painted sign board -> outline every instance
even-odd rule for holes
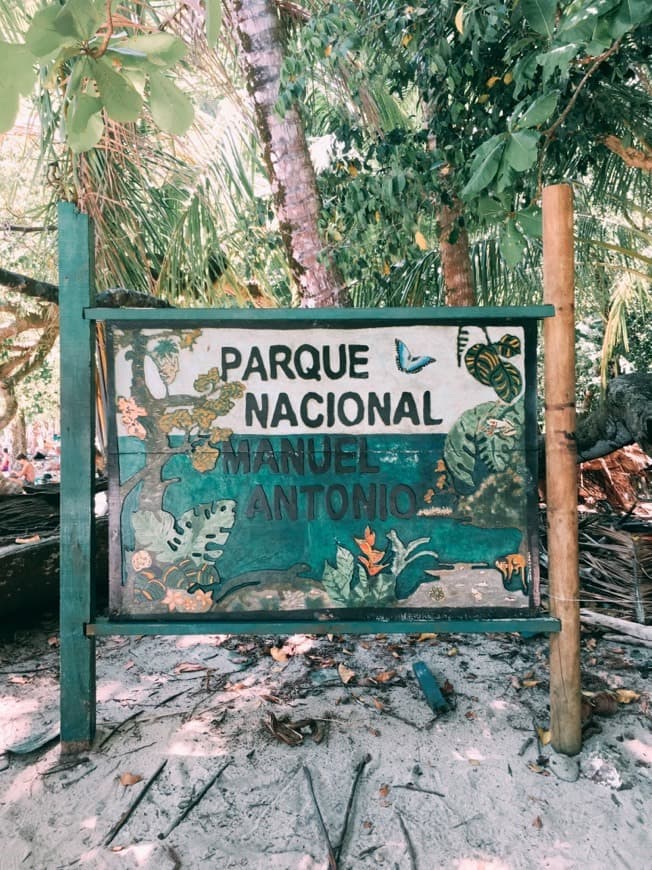
[[[186,618],[259,619],[304,616],[319,622],[335,619],[407,619],[428,616],[528,616],[538,604],[538,569],[536,543],[536,318],[484,317],[480,308],[457,321],[431,310],[405,317],[366,310],[330,319],[296,311],[286,319],[261,312],[230,312],[229,318],[162,320],[109,320],[107,326],[112,406],[110,420],[111,617],[173,621]]]

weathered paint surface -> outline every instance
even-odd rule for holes
[[[363,613],[375,617],[400,613],[529,613],[537,574],[530,518],[534,483],[526,458],[534,436],[531,372],[534,349],[525,347],[528,333],[523,323],[392,324],[367,312],[356,329],[295,319],[282,328],[261,316],[260,326],[148,325],[116,323],[111,326],[114,407],[111,513],[113,547],[111,605],[113,616],[239,615],[310,612],[315,619]]]

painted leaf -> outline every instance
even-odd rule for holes
[[[160,510],[153,511],[147,510],[142,510],[132,514],[132,521],[138,548],[151,551],[160,559],[169,561],[170,552],[167,542],[174,528],[174,518],[170,513]]]
[[[511,334],[505,334],[496,342],[493,343],[499,355],[506,358],[510,358],[521,353],[521,343],[519,337]]]
[[[446,438],[444,450],[444,459],[449,470],[455,481],[468,488],[473,488],[475,484],[473,476],[477,457],[476,435],[477,423],[475,417],[478,409],[473,408],[461,415],[451,428]]]
[[[475,344],[471,347],[465,356],[465,364],[471,375],[482,384],[493,387],[499,397],[508,403],[518,396],[522,388],[522,378],[520,372],[510,363],[502,360],[492,345]]]
[[[189,128],[194,118],[194,109],[191,101],[170,79],[159,73],[151,72],[150,77],[150,83],[149,102],[153,120],[161,129],[173,135],[182,135]]]
[[[471,177],[462,191],[462,197],[467,198],[473,196],[489,186],[497,174],[502,158],[506,140],[501,136],[493,136],[477,150],[471,166]]]
[[[519,447],[522,440],[524,423],[524,408],[522,400],[510,406],[497,401],[480,422],[476,439],[478,454],[489,468],[496,472],[501,472],[513,465],[515,452]]]
[[[206,0],[205,6],[206,10],[206,37],[209,48],[213,48],[216,45],[221,25],[222,11],[222,0]]]
[[[74,99],[68,115],[67,132],[68,143],[73,151],[80,152],[89,150],[95,146],[101,138],[104,130],[104,123],[100,113],[102,108],[102,101],[98,98],[83,94],[79,94]]]
[[[529,25],[538,33],[552,39],[555,23],[555,17],[557,10],[557,0],[521,0],[521,10]]]
[[[461,367],[462,358],[469,340],[469,332],[467,327],[459,327],[457,337],[457,361],[458,367]]]
[[[329,595],[333,601],[345,605],[349,603],[354,567],[354,555],[344,547],[338,545],[336,556],[336,565],[334,566],[327,562],[324,564],[323,582]]]
[[[540,137],[540,134],[532,130],[522,130],[510,134],[505,151],[505,158],[509,165],[517,171],[524,171],[530,168],[536,161],[538,152],[537,148]]]
[[[120,43],[120,48],[134,51],[146,55],[149,62],[162,69],[172,66],[185,56],[187,48],[181,39],[171,34],[160,32],[129,37]]]
[[[139,117],[142,107],[142,98],[125,76],[117,72],[107,60],[103,59],[90,61],[91,76],[95,79],[103,103],[109,116],[114,120],[122,123],[133,122]]]
[[[31,53],[37,58],[45,58],[54,54],[64,45],[73,45],[76,40],[74,36],[65,36],[56,30],[54,24],[61,10],[61,6],[53,5],[36,11],[25,35],[25,42]]]

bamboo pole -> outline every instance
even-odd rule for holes
[[[581,699],[580,642],[576,446],[574,272],[572,191],[570,185],[560,184],[543,189],[543,257],[544,301],[555,306],[555,317],[544,320],[545,376],[545,424],[549,594],[551,615],[561,619],[561,632],[551,635],[550,675],[551,742],[556,751],[572,756],[581,750]]]

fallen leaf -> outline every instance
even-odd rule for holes
[[[124,666],[124,670],[128,670],[134,667],[136,661],[130,660],[126,662]]]
[[[48,645],[51,647],[58,647],[60,642],[58,637],[56,635],[52,635],[54,636],[49,637],[47,641]]]
[[[458,648],[456,647],[452,647],[447,651],[447,655],[450,657],[455,656],[458,654]]]
[[[383,711],[385,709],[385,705],[378,699],[374,698],[373,701],[374,705],[379,711]]]
[[[473,711],[469,710],[464,714],[467,719],[471,720],[477,718],[477,714]]]
[[[537,727],[537,733],[540,743],[544,746],[549,744],[551,740],[551,731],[544,729],[540,727]]]
[[[40,537],[38,534],[34,534],[34,535],[26,537],[19,537],[15,539],[15,543],[20,544],[36,543],[36,542],[40,541]]]
[[[634,701],[639,700],[640,694],[632,690],[628,689],[617,689],[615,693],[617,702],[621,704],[628,704]]]
[[[447,695],[452,695],[454,692],[454,686],[447,678],[441,687],[442,694]]]
[[[417,642],[422,642],[433,639],[437,638],[437,633],[425,632],[421,633],[417,639]]]
[[[131,786],[141,781],[142,780],[142,776],[132,773],[126,772],[120,775],[120,783],[125,787]]]
[[[473,758],[468,758],[470,759],[467,759],[469,764],[472,766],[480,766],[481,762],[477,759]]]
[[[543,823],[541,818],[540,816],[536,816],[532,823],[532,826],[539,830],[543,827]]]
[[[618,709],[618,702],[615,696],[611,692],[603,691],[595,694],[593,697],[591,702],[594,712],[599,715],[606,716],[614,715]]]
[[[597,643],[597,639],[594,637],[592,637],[587,639],[586,644],[585,644],[587,649],[592,650],[596,649]]]
[[[384,671],[374,676],[373,680],[377,682],[383,683],[387,682],[391,680],[395,677],[397,672],[394,670],[387,670],[389,671]]]
[[[346,685],[355,677],[355,672],[347,667],[343,664],[338,664],[338,673],[342,682]]]
[[[541,680],[531,679],[525,679],[521,681],[522,688],[531,688],[536,686],[540,684]]]
[[[289,660],[289,656],[283,649],[275,647],[271,647],[270,652],[271,657],[278,663],[285,663]]]
[[[379,794],[382,798],[386,798],[388,795],[390,790],[390,786],[387,784],[382,784],[379,790]]]
[[[533,771],[533,772],[542,774],[543,773],[547,773],[547,772],[544,767],[541,766],[533,762],[529,762],[528,764],[528,768]]]
[[[23,685],[31,682],[32,677],[28,677],[21,675],[16,675],[10,677],[8,681],[11,684]]]
[[[181,662],[175,666],[174,671],[179,674],[182,673],[193,672],[205,670],[207,666],[199,663],[193,662]]]

